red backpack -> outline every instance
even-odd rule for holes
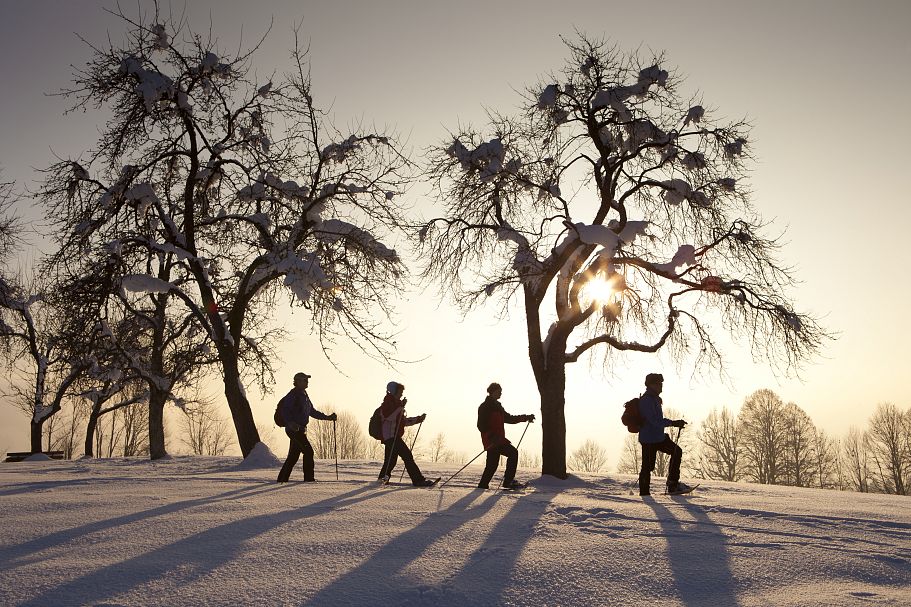
[[[643,425],[643,422],[639,408],[639,397],[630,400],[624,404],[624,411],[621,416],[621,421],[627,428],[630,433],[638,433]]]

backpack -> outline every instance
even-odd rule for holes
[[[621,416],[621,421],[627,428],[630,433],[638,433],[640,430],[643,422],[639,408],[639,397],[630,400],[624,404],[624,411]]]
[[[286,423],[281,412],[281,402],[280,400],[276,407],[274,415],[274,421],[275,425],[281,427],[285,427]]]
[[[368,433],[370,437],[382,442],[383,438],[382,433],[382,421],[381,406],[375,410],[370,419],[368,426]]]

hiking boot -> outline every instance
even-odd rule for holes
[[[670,494],[674,494],[687,493],[693,490],[693,487],[681,482],[679,482],[672,485],[669,484],[667,487],[667,492]]]
[[[479,489],[487,490],[490,487],[486,484],[480,484],[476,487]]]
[[[384,476],[379,476],[378,479],[378,483],[385,484],[389,483],[390,478],[389,474]]]
[[[413,483],[414,486],[421,487],[431,487],[435,485],[439,479],[431,479],[425,478],[421,480]]]

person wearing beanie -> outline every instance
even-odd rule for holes
[[[663,412],[661,394],[663,387],[663,375],[655,373],[648,373],[645,379],[646,392],[639,398],[639,411],[642,422],[638,439],[641,445],[642,456],[639,477],[639,494],[643,496],[650,495],[650,475],[655,466],[658,451],[671,455],[667,480],[667,493],[680,493],[690,491],[690,487],[679,481],[682,450],[664,430],[668,426],[681,428],[687,424],[684,420],[671,420],[664,417]]]
[[[380,409],[382,421],[382,441],[385,447],[384,462],[377,479],[387,483],[397,463],[398,458],[401,457],[411,480],[414,486],[432,486],[437,481],[425,478],[414,460],[413,454],[407,445],[402,439],[405,427],[421,423],[426,418],[426,414],[410,418],[405,415],[405,406],[408,399],[403,397],[405,386],[393,380],[386,385],[386,393]]]
[[[491,383],[487,389],[487,397],[478,409],[477,427],[481,434],[483,447],[487,453],[486,465],[477,488],[487,489],[496,470],[501,456],[507,456],[507,462],[502,485],[503,489],[518,489],[525,486],[514,479],[518,463],[518,451],[505,436],[504,424],[511,424],[535,421],[535,415],[512,415],[506,412],[499,400],[502,394],[502,387],[497,383]]]

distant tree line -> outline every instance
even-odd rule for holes
[[[785,403],[773,390],[760,389],[748,396],[737,414],[727,407],[713,410],[698,428],[687,427],[680,436],[684,453],[684,469],[697,478],[906,495],[911,491],[911,409],[903,411],[893,403],[882,403],[877,406],[864,429],[853,428],[839,440],[816,426],[807,414],[794,402]],[[617,472],[634,474],[639,472],[640,456],[635,434],[626,439]],[[660,476],[666,473],[667,459],[659,456],[655,472]],[[666,410],[667,417],[679,417],[678,411]]]

